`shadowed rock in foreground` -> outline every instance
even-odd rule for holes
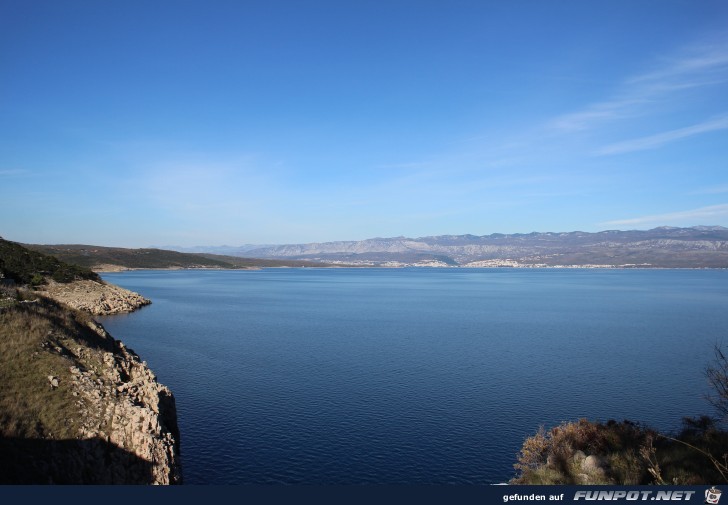
[[[5,483],[177,484],[182,482],[179,451],[179,434],[174,396],[167,387],[159,383],[154,375],[135,353],[113,338],[89,315],[33,293],[26,292],[19,295],[36,299],[15,301],[7,298],[0,314],[0,425],[0,479]]]
[[[0,239],[0,278],[12,280],[0,285],[0,483],[136,484],[181,484],[178,429],[175,400],[170,390],[158,382],[154,374],[135,353],[110,336],[91,315],[129,312],[150,302],[138,294],[103,282],[94,273]]]
[[[146,484],[154,481],[154,464],[125,449],[103,439],[56,440],[14,438],[0,437],[0,484]]]

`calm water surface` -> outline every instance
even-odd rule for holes
[[[678,429],[682,416],[712,413],[703,396],[708,390],[703,371],[711,359],[713,344],[728,339],[728,271],[439,269],[269,269],[258,271],[142,271],[103,275],[105,279],[151,298],[154,304],[133,314],[103,318],[105,327],[141,355],[177,398],[185,479],[189,484],[296,483],[325,484],[384,483],[496,483],[512,478],[516,455],[525,437],[546,426],[583,417],[600,420],[629,418],[666,430]]]

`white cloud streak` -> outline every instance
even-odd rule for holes
[[[637,151],[653,149],[660,147],[668,143],[701,134],[719,130],[728,129],[728,116],[723,116],[694,125],[640,138],[620,142],[605,146],[599,149],[594,153],[597,155],[614,155]]]
[[[587,130],[594,127],[597,123],[629,117],[635,114],[635,107],[646,102],[646,98],[636,97],[625,97],[625,98],[595,103],[588,106],[583,110],[561,116],[552,121],[551,125],[555,130],[570,132]]]
[[[664,214],[645,216],[634,218],[608,221],[600,224],[608,226],[634,226],[658,224],[661,225],[682,224],[688,221],[701,224],[707,224],[707,219],[711,219],[724,218],[728,217],[728,204],[720,204],[695,209]]]
[[[661,67],[646,73],[625,79],[613,98],[588,105],[581,110],[560,116],[551,121],[550,127],[557,131],[571,132],[588,130],[606,122],[625,119],[643,115],[652,103],[663,103],[676,93],[687,89],[704,87],[728,82],[728,38],[722,37],[711,41],[685,48],[676,56],[665,60]]]
[[[680,56],[673,58],[663,67],[654,71],[632,78],[630,82],[635,83],[648,82],[679,81],[698,74],[709,75],[722,70],[728,70],[728,50],[726,50],[726,40],[722,39],[696,45],[686,48]]]

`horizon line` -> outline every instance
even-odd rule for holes
[[[289,245],[300,245],[370,241],[375,240],[389,240],[396,239],[415,240],[439,237],[460,237],[464,236],[487,237],[495,235],[510,236],[541,234],[572,234],[576,233],[589,234],[595,234],[611,232],[626,232],[641,231],[645,232],[662,229],[667,230],[683,229],[728,230],[728,228],[720,225],[708,225],[674,226],[663,225],[648,228],[612,229],[604,229],[592,232],[579,230],[563,231],[538,231],[507,233],[495,232],[480,235],[469,233],[453,234],[426,235],[415,237],[402,235],[385,237],[381,236],[358,239],[297,242],[271,243],[250,243],[237,245],[219,244],[221,245],[200,244],[185,246],[171,244],[163,245],[151,245],[139,247],[128,247],[117,245],[103,245],[99,243],[64,242],[60,243],[47,243],[15,241],[0,235],[0,239],[18,243],[22,245],[65,246],[83,246],[128,249],[151,249],[176,251],[171,248],[190,249],[205,247],[210,248],[226,248],[237,249],[243,247],[249,247],[251,251],[258,248],[275,247]]]

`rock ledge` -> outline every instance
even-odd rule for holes
[[[151,301],[136,293],[114,285],[88,280],[79,280],[64,284],[51,281],[40,293],[79,310],[85,311],[95,315],[109,315],[130,312],[151,303]]]
[[[136,459],[150,463],[145,479],[150,476],[153,484],[178,484],[182,482],[179,454],[179,434],[174,396],[167,387],[157,382],[156,376],[138,356],[121,342],[113,339],[98,322],[92,321],[87,325],[99,335],[113,342],[114,351],[98,353],[82,347],[74,351],[82,361],[100,359],[102,366],[91,368],[73,366],[69,367],[72,388],[82,415],[82,424],[79,429],[79,437],[86,439],[101,439],[122,449]],[[122,477],[112,476],[111,481],[134,481],[133,467],[118,464],[116,470],[133,474]],[[94,359],[89,353],[97,354]]]

